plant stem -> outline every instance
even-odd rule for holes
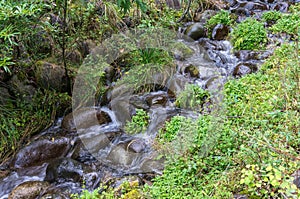
[[[66,60],[66,44],[67,20],[67,14],[68,4],[68,0],[64,0],[63,13],[63,24],[62,47],[62,52],[63,62],[65,73],[67,84],[67,88],[66,88],[69,95],[71,95],[72,94],[71,89],[71,81],[68,72]]]

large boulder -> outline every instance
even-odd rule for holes
[[[65,72],[64,68],[58,65],[44,61],[37,61],[35,65],[35,74],[36,80],[39,86],[46,89],[54,89],[58,91],[62,91],[65,89],[67,82],[66,84]]]
[[[185,35],[194,40],[197,40],[206,36],[206,31],[204,25],[201,23],[195,23],[191,25],[185,30]]]
[[[16,155],[13,162],[14,162],[14,168],[18,169],[32,166],[39,165],[52,159],[58,158],[63,156],[66,155],[69,149],[71,144],[69,139],[65,137],[55,137],[57,138],[49,139],[45,138],[33,142],[27,146],[21,149]]]
[[[62,122],[62,128],[65,130],[69,131],[73,131],[77,129],[86,128],[96,125],[99,125],[108,123],[112,121],[108,113],[104,111],[95,109],[96,108],[82,108],[77,110],[76,110],[69,114],[65,116]]]

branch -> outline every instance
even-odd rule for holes
[[[192,0],[189,0],[188,3],[188,5],[185,11],[181,17],[177,22],[178,23],[182,21],[186,16],[190,9],[191,4]]]

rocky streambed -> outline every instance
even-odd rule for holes
[[[69,198],[71,193],[79,193],[84,189],[93,190],[102,184],[106,184],[112,187],[117,187],[125,180],[136,181],[140,186],[153,177],[162,173],[164,166],[164,160],[162,155],[153,145],[158,129],[163,126],[164,122],[176,115],[180,115],[196,119],[202,111],[194,111],[190,107],[178,108],[174,102],[177,96],[185,89],[187,84],[193,84],[211,92],[214,97],[211,103],[217,103],[224,83],[230,78],[238,78],[242,76],[259,70],[260,64],[272,53],[272,49],[265,51],[251,51],[245,50],[233,52],[231,44],[226,39],[229,32],[229,28],[218,24],[212,31],[212,39],[208,39],[203,27],[206,19],[215,11],[211,10],[205,12],[198,16],[198,22],[186,24],[172,41],[185,46],[184,50],[174,48],[173,54],[174,70],[171,76],[168,70],[153,73],[152,82],[145,82],[148,84],[155,84],[152,89],[146,92],[126,92],[128,87],[114,82],[119,74],[106,72],[106,80],[110,88],[99,101],[93,99],[91,104],[87,103],[80,105],[76,97],[73,112],[57,120],[53,126],[37,135],[12,158],[8,161],[1,164],[0,198]],[[290,3],[296,2],[274,1],[260,1],[229,1],[231,12],[237,14],[239,20],[251,15],[259,16],[263,11],[274,9],[286,12]],[[150,117],[147,129],[134,135],[127,133],[123,126],[135,114],[137,109],[144,109]],[[99,54],[99,49],[95,49],[92,54]],[[164,82],[156,86],[157,82]],[[207,108],[207,112],[212,111]]]

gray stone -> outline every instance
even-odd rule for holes
[[[15,188],[12,191],[9,195],[8,199],[35,199],[44,191],[50,186],[48,182],[34,181],[27,181],[29,182],[25,182],[19,185]]]
[[[206,36],[206,33],[204,25],[201,23],[195,23],[191,25],[186,29],[185,34],[186,35],[190,38],[194,39],[192,40],[197,40],[201,38]]]
[[[49,139],[43,139],[32,142],[31,144],[21,149],[16,155],[14,159],[14,168],[18,169],[32,166],[39,165],[52,159],[61,157],[65,155],[68,151],[70,146],[70,141],[68,138],[64,137],[55,137],[57,138]]]

